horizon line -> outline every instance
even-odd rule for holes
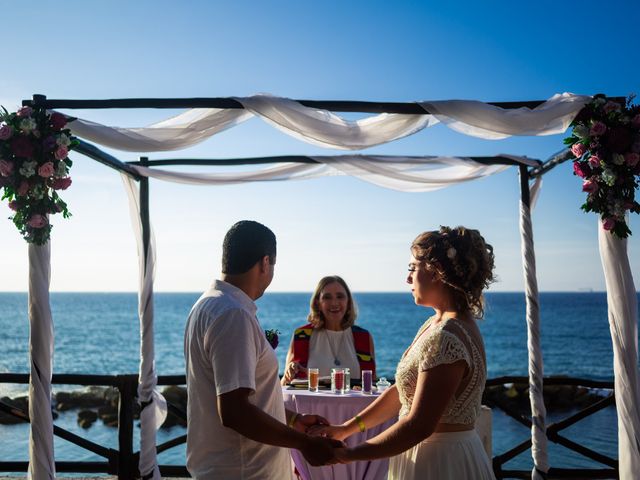
[[[92,290],[52,290],[48,293],[73,293],[80,294],[84,293],[91,294],[137,294],[140,292],[133,290],[110,290],[106,291]],[[598,290],[581,288],[573,290],[540,290],[539,293],[607,293],[607,290]],[[390,294],[406,294],[410,295],[410,291],[400,290],[368,290],[364,291],[353,291],[352,294],[367,294],[371,293]],[[192,291],[186,290],[154,290],[154,293],[161,294],[171,293],[172,294],[202,294],[203,290],[196,290]],[[274,291],[268,291],[263,294],[293,294],[302,293],[309,294],[313,291],[297,290],[278,290]],[[488,291],[484,294],[517,293],[525,294],[525,290],[501,290],[497,291]],[[9,293],[19,293],[28,294],[29,292],[25,290],[2,290],[0,294]],[[640,291],[636,291],[636,294],[640,294]]]

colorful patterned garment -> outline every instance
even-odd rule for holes
[[[360,366],[361,370],[372,370],[374,378],[376,377],[375,366],[375,362],[371,348],[371,335],[367,330],[354,324],[351,328],[353,336],[353,340],[357,359]],[[293,350],[293,356],[292,361],[297,362],[306,368],[309,356],[309,345],[314,326],[310,323],[298,328],[294,331]],[[295,378],[306,378],[306,372],[298,372]]]

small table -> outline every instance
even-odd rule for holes
[[[377,394],[367,395],[355,390],[345,394],[334,394],[327,390],[322,390],[314,392],[297,388],[293,389],[283,386],[283,392],[285,407],[289,410],[305,414],[317,414],[323,416],[332,424],[340,424],[353,417],[377,398]],[[300,452],[292,449],[291,454],[299,474],[303,480],[383,480],[387,478],[388,468],[388,459],[369,461],[363,461],[319,467],[314,467],[308,464]],[[355,434],[346,439],[345,443],[349,446],[355,446],[375,436],[397,421],[394,419],[360,433]]]

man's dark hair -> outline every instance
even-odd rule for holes
[[[244,220],[238,222],[232,226],[226,234],[223,243],[222,266],[222,273],[227,274],[239,274],[246,273],[259,261],[266,255],[270,257],[270,264],[275,263],[276,249],[276,238],[274,233],[267,227],[257,222],[248,220]]]

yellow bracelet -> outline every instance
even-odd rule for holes
[[[298,413],[294,413],[290,419],[288,423],[288,426],[292,428],[293,428],[294,424],[296,420],[299,415]]]
[[[366,429],[365,425],[363,421],[359,415],[356,415],[354,418],[358,426],[359,430],[361,433],[365,432]]]

